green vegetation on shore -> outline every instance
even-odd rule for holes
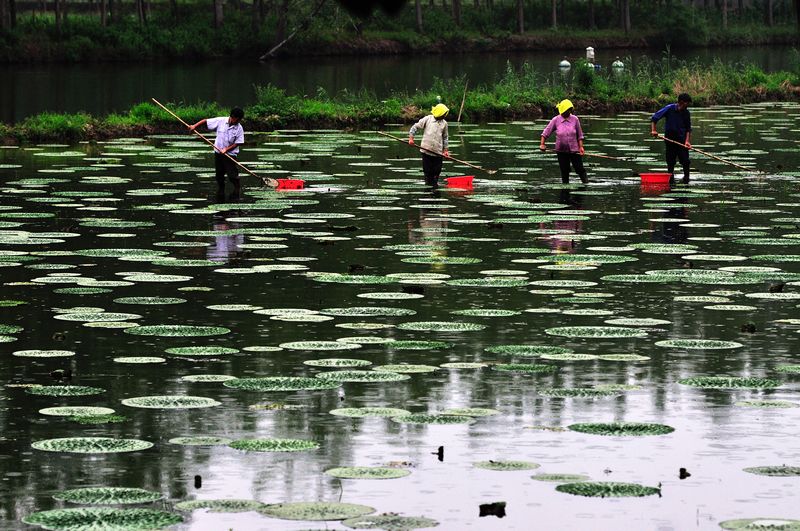
[[[419,21],[411,1],[393,17],[379,11],[363,19],[351,15],[334,1],[327,2],[290,43],[280,49],[280,54],[297,55],[436,53],[557,49],[579,49],[592,45],[605,49],[616,47],[704,46],[708,45],[795,44],[800,41],[787,0],[771,1],[773,19],[765,23],[764,6],[759,2],[730,6],[724,20],[720,10],[712,6],[704,8],[646,0],[638,2],[561,2],[553,14],[550,0],[524,0],[521,17],[515,1],[507,0],[483,1],[462,4],[456,17],[453,1],[448,9],[422,1]],[[241,0],[222,2],[136,0],[67,3],[60,0],[58,17],[51,10],[43,12],[40,3],[15,1],[18,5],[12,22],[0,11],[0,62],[60,61],[157,60],[215,58],[255,60],[305,22],[315,2],[265,2],[261,0]],[[622,4],[628,5],[629,25],[620,25]],[[215,17],[213,6],[218,4],[219,11]]]
[[[789,72],[767,73],[754,66],[717,63],[709,65],[679,63],[667,57],[660,61],[644,60],[620,72],[609,71],[598,73],[581,63],[576,64],[566,77],[558,72],[542,74],[526,64],[518,71],[511,67],[493,84],[476,87],[467,91],[463,121],[471,122],[541,117],[553,115],[555,102],[569,96],[575,103],[578,113],[610,113],[629,110],[652,111],[681,92],[691,93],[696,106],[771,101],[800,100],[800,55],[795,49],[793,67]],[[246,109],[247,130],[268,131],[283,127],[372,127],[399,121],[410,122],[426,114],[439,95],[453,110],[451,121],[462,99],[465,79],[435,80],[429,89],[412,93],[396,93],[385,99],[380,99],[370,92],[346,92],[330,95],[320,88],[315,96],[289,95],[272,85],[256,87],[256,101]],[[141,103],[124,113],[95,118],[85,114],[41,114],[30,117],[15,125],[0,125],[0,137],[12,142],[59,140],[73,141],[168,132],[178,132],[186,130],[164,111],[150,103]],[[190,123],[206,117],[226,114],[228,110],[211,103],[171,105],[172,109]]]

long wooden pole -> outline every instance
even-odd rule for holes
[[[224,155],[247,173],[254,177],[261,179],[265,185],[275,187],[279,186],[276,180],[259,176],[244,166],[236,159],[226,153],[221,153]],[[151,98],[153,102],[179,121],[189,129],[192,127],[177,115],[154,98]],[[194,129],[193,132],[213,147],[217,153],[219,152],[213,142]]]
[[[600,158],[618,161],[635,162],[634,160],[628,158],[624,158],[616,157],[605,155],[590,153],[584,153],[583,156],[591,157]],[[555,149],[548,148],[544,151],[556,153]]]
[[[446,156],[442,153],[427,149],[415,144],[411,147],[416,147],[423,151],[442,157],[467,166],[476,169],[483,171],[489,174],[494,174],[498,170],[490,170],[450,156]],[[381,131],[377,131],[378,134],[388,137],[410,146],[407,141],[400,138]]]
[[[461,118],[464,107],[468,84],[468,80],[465,80],[465,85],[461,103],[456,121],[459,123],[461,122]]]
[[[752,168],[749,168],[730,161],[726,160],[714,155],[694,147],[688,148],[682,143],[668,138],[662,135],[658,135],[658,139],[659,138],[664,140],[691,150],[718,161],[735,167],[743,170],[750,171],[757,171]]]

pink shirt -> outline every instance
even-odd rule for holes
[[[546,139],[555,131],[556,137],[555,150],[558,152],[571,152],[575,153],[579,152],[579,140],[583,140],[584,138],[579,118],[575,115],[571,115],[565,119],[561,115],[557,115],[548,123],[541,136]]]

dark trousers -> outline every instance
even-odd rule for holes
[[[689,150],[682,146],[677,145],[669,141],[665,141],[666,155],[666,161],[668,173],[673,174],[676,162],[676,160],[679,161],[683,169],[683,183],[688,185],[690,178],[690,167]],[[674,140],[680,142],[684,142],[681,140]]]
[[[231,183],[237,188],[240,186],[240,182],[238,166],[234,162],[224,155],[220,153],[215,153],[215,176],[217,183],[220,188],[224,188],[226,173]]]
[[[425,185],[433,187],[438,187],[438,179],[441,173],[443,161],[442,157],[434,156],[423,153],[422,156],[422,161],[423,171],[425,178]]]
[[[558,152],[557,157],[561,174],[562,183],[566,184],[569,183],[570,166],[571,164],[577,174],[580,178],[582,183],[587,183],[588,181],[587,174],[582,162],[582,156],[578,153],[562,152]]]

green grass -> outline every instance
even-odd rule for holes
[[[800,98],[800,54],[793,49],[791,71],[768,73],[752,65],[715,63],[708,65],[679,62],[667,56],[658,61],[644,60],[620,73],[609,71],[598,73],[581,63],[575,64],[567,77],[551,72],[541,73],[527,63],[517,70],[509,64],[505,72],[492,83],[471,88],[466,95],[464,121],[471,122],[552,116],[555,103],[567,96],[574,101],[578,114],[593,112],[611,113],[628,110],[652,111],[673,100],[679,92],[691,93],[696,107],[761,101],[796,100]],[[321,89],[313,96],[287,94],[284,90],[270,85],[255,87],[255,102],[246,109],[245,126],[251,130],[270,130],[280,127],[373,127],[389,122],[410,122],[428,113],[438,96],[452,109],[458,109],[463,92],[465,78],[434,79],[430,88],[409,93],[397,92],[382,100],[370,91],[345,91],[332,95]],[[6,141],[38,141],[51,140],[72,141],[151,133],[155,131],[176,132],[185,130],[172,117],[151,102],[136,104],[127,113],[96,117],[80,114],[62,114],[44,113],[30,117],[15,126],[0,124],[0,133]],[[191,104],[169,104],[170,108],[190,124],[207,117],[224,115],[227,111],[215,103],[200,102]]]

